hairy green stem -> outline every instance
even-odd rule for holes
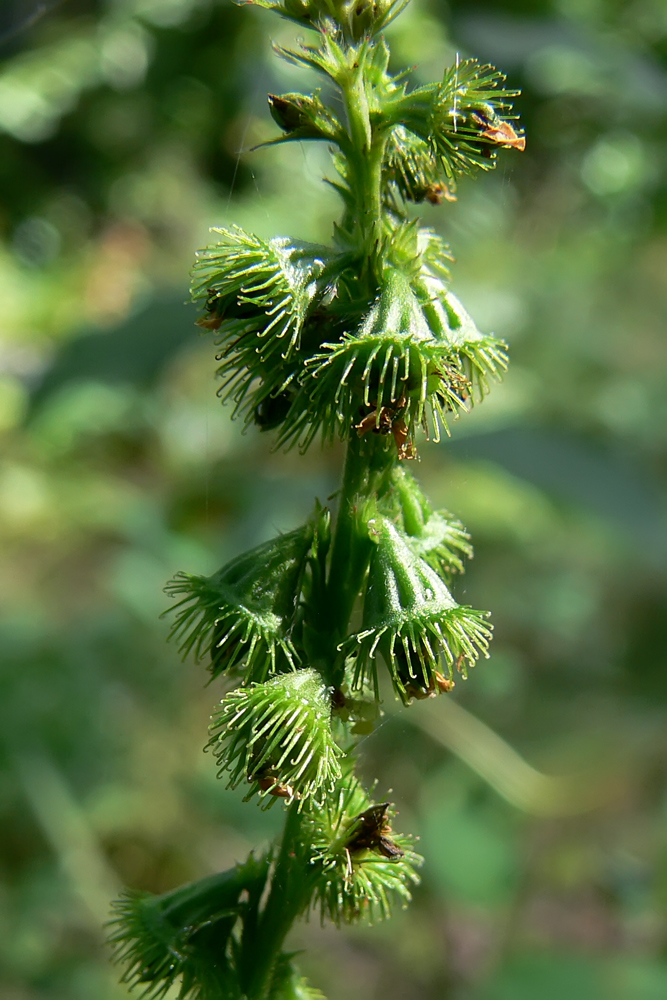
[[[383,230],[383,217],[381,191],[382,187],[382,165],[386,140],[384,134],[375,132],[371,125],[363,64],[354,68],[348,80],[341,85],[346,110],[351,147],[346,155],[350,172],[349,185],[355,197],[356,216],[352,219],[352,228],[357,238],[359,248],[370,267],[371,277],[377,279],[378,262]]]
[[[310,899],[312,887],[307,867],[304,863],[301,831],[302,817],[298,802],[294,802],[288,811],[280,849],[272,876],[270,892],[262,913],[259,915],[255,932],[244,941],[243,965],[245,978],[244,993],[248,1000],[266,1000],[270,997],[275,968],[285,939],[293,923]],[[261,941],[261,948],[256,947]]]
[[[396,459],[386,440],[372,434],[362,438],[354,434],[348,442],[328,579],[324,593],[326,607],[321,609],[323,619],[327,621],[329,638],[329,679],[334,686],[341,685],[343,665],[336,649],[346,634],[356,599],[362,587],[372,549],[361,507],[386,492]],[[271,887],[265,907],[248,926],[253,931],[243,943],[243,963],[247,1000],[266,1000],[270,996],[275,967],[285,939],[294,921],[308,904],[313,889],[303,855],[301,831],[301,815],[295,802],[288,811],[280,849],[271,881]],[[256,941],[262,941],[261,953],[256,950]]]
[[[326,605],[331,641],[332,683],[338,687],[342,679],[343,664],[337,653],[337,648],[347,634],[349,622],[368,567],[372,548],[362,508],[388,489],[388,480],[396,459],[387,446],[386,440],[372,434],[362,438],[354,434],[348,441],[345,464],[326,592]]]
[[[337,687],[342,681],[342,667],[336,648],[345,636],[356,599],[362,587],[372,548],[361,506],[386,491],[395,459],[385,440],[373,435],[361,438],[354,434],[348,442],[328,579],[324,593],[325,599],[320,618],[327,623],[329,654],[327,663],[330,682]],[[275,967],[285,939],[293,923],[310,899],[312,886],[303,855],[301,832],[301,815],[295,802],[288,812],[279,853],[271,881],[271,888],[264,910],[245,924],[253,929],[243,943],[243,964],[247,1000],[265,1000],[270,994]],[[261,953],[256,950],[257,940],[262,942]]]

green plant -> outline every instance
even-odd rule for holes
[[[211,673],[240,682],[223,699],[212,725],[209,746],[230,786],[243,785],[264,809],[283,799],[287,815],[281,846],[268,855],[159,897],[130,893],[119,903],[113,940],[126,967],[125,980],[160,998],[180,979],[180,997],[262,1000],[316,997],[282,948],[293,921],[314,907],[337,924],[388,916],[393,900],[408,901],[420,861],[409,838],[392,832],[390,804],[375,802],[355,776],[355,737],[370,730],[379,714],[378,661],[382,662],[402,703],[452,690],[454,677],[487,653],[491,632],[486,613],[457,604],[448,587],[472,551],[464,527],[446,512],[434,512],[405,465],[415,454],[416,431],[438,438],[442,426],[482,398],[507,365],[504,343],[480,333],[448,287],[450,253],[441,238],[406,215],[407,202],[453,200],[458,176],[494,167],[498,147],[524,147],[512,123],[510,99],[500,72],[471,60],[455,63],[438,83],[409,90],[404,73],[392,75],[382,29],[407,5],[405,0],[254,0],[314,32],[314,44],[276,50],[284,59],[319,71],[328,91],[339,91],[341,114],[319,93],[269,96],[270,111],[284,133],[273,141],[324,140],[331,148],[344,210],[331,248],[280,238],[265,241],[239,229],[215,230],[218,240],[197,255],[192,294],[205,308],[199,325],[217,336],[221,394],[248,423],[276,432],[278,446],[344,439],[347,453],[334,527],[329,510],[317,505],[309,523],[234,560],[208,579],[181,574],[168,586],[176,601],[173,633],[184,651],[209,660]]]

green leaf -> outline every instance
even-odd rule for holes
[[[298,49],[289,49],[274,43],[273,47],[276,54],[288,62],[298,66],[313,69],[323,74],[339,85],[354,63],[360,63],[364,57],[364,52],[368,45],[366,40],[362,41],[359,47],[343,47],[339,45],[334,36],[334,32],[320,31],[320,46],[311,46],[301,43]]]
[[[326,794],[340,774],[340,758],[344,755],[333,739],[331,727],[331,697],[315,670],[299,670],[293,673],[280,675],[262,684],[254,684],[231,692],[222,700],[220,708],[212,720],[210,744],[219,765],[219,776],[229,771],[228,787],[236,787],[245,779],[251,784],[246,799],[258,793],[268,808],[279,796],[291,801]]]
[[[441,579],[425,560],[418,557],[407,539],[385,518],[378,517],[369,522],[369,529],[376,544],[371,561],[365,595],[361,630],[346,641],[344,649],[353,659],[353,685],[358,688],[371,681],[379,698],[376,655],[381,654],[389,670],[396,692],[406,705],[414,698],[424,698],[450,689],[454,668],[465,673],[466,664],[473,665],[480,654],[487,657],[492,628],[486,623],[487,613],[458,605]]]
[[[262,680],[277,670],[293,669],[299,659],[291,638],[305,568],[313,537],[313,526],[308,525],[272,540],[234,559],[211,577],[191,576],[180,572],[167,586],[166,591],[181,600],[167,612],[176,615],[170,636],[178,640],[180,650],[184,656],[193,650],[198,660],[210,653],[213,677],[244,664],[246,680]]]
[[[371,923],[378,919],[387,919],[391,914],[393,901],[397,900],[405,906],[411,897],[411,886],[420,881],[416,871],[423,859],[414,852],[412,837],[394,833],[389,825],[393,813],[388,803],[375,804],[353,773],[353,764],[349,764],[322,808],[308,810],[306,820],[316,878],[312,907],[320,910],[322,921],[327,917],[337,924],[356,922],[363,919]]]
[[[181,977],[179,999],[206,1000],[235,1000],[241,995],[227,950],[233,927],[245,908],[240,898],[244,890],[259,896],[268,873],[268,857],[256,861],[252,855],[244,864],[159,896],[138,892],[129,892],[115,903],[110,940],[115,952],[115,960],[128,966],[121,981],[142,989],[142,996],[160,1000]]]

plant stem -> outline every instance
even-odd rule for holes
[[[342,677],[337,675],[343,670],[336,648],[346,636],[351,615],[366,573],[372,551],[372,543],[369,537],[365,518],[360,517],[362,507],[382,494],[388,487],[388,478],[395,461],[385,439],[371,434],[361,439],[354,433],[348,442],[335,533],[332,546],[330,567],[326,593],[326,611],[331,639],[332,684],[339,687]]]
[[[354,194],[356,203],[355,217],[352,221],[352,228],[356,230],[359,248],[370,266],[371,276],[377,280],[377,275],[383,230],[381,189],[383,156],[386,139],[383,133],[374,133],[371,125],[366,87],[363,59],[360,65],[353,68],[348,79],[341,84],[348,122],[349,135],[351,147],[348,151],[347,157],[350,174],[348,181],[350,189]]]
[[[383,493],[387,488],[395,456],[384,439],[373,435],[360,438],[354,433],[348,443],[328,580],[325,589],[325,607],[321,609],[330,639],[330,681],[337,685],[343,680],[334,675],[338,659],[337,646],[345,636],[353,607],[361,588],[372,550],[365,520],[359,517],[361,505]],[[280,849],[271,881],[271,887],[265,907],[255,920],[248,919],[244,922],[249,930],[242,943],[245,994],[249,1000],[268,1000],[276,964],[285,939],[294,921],[310,900],[312,885],[304,852],[301,829],[302,817],[295,802],[288,811]]]
[[[358,517],[358,507],[366,493],[365,486],[368,475],[368,468],[360,440],[354,436],[348,441],[335,533],[332,546],[330,570],[327,591],[327,606],[329,613],[330,628],[334,642],[339,642],[344,635],[366,566],[370,550],[364,551],[369,546],[359,545]]]
[[[338,659],[337,646],[345,636],[354,605],[362,586],[372,550],[365,519],[359,517],[361,505],[378,497],[387,489],[395,456],[385,439],[373,434],[361,439],[355,433],[348,442],[343,480],[322,617],[326,620],[330,643],[331,682],[338,685],[343,679],[335,674]],[[302,816],[295,802],[288,811],[280,849],[271,881],[271,888],[263,911],[254,919],[246,919],[245,924],[249,931],[242,943],[242,962],[245,994],[249,1000],[265,1000],[269,997],[276,964],[286,936],[293,923],[310,899],[312,886],[304,851],[301,828]]]
[[[298,810],[299,802],[294,802],[288,811],[280,849],[271,881],[271,887],[267,901],[255,927],[255,933],[243,940],[244,993],[248,1000],[268,1000],[276,965],[286,936],[298,915],[307,904],[312,891],[311,880],[305,862],[301,833],[302,815]]]

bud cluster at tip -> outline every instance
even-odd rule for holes
[[[302,26],[315,29],[329,25],[335,26],[347,40],[355,41],[383,30],[408,4],[409,0],[237,0],[239,4],[249,3],[271,10]]]
[[[303,23],[318,24],[318,44],[276,49],[282,57],[320,72],[340,91],[346,111],[325,102],[321,93],[269,95],[270,110],[283,134],[270,141],[325,140],[332,149],[337,178],[330,182],[343,198],[344,213],[331,248],[282,237],[265,240],[238,229],[216,229],[217,240],[198,254],[193,273],[192,295],[205,309],[198,325],[215,333],[218,350],[221,399],[234,403],[234,413],[266,430],[277,430],[277,445],[307,448],[319,433],[326,440],[371,432],[394,436],[397,458],[414,457],[418,429],[438,439],[440,431],[487,393],[490,381],[501,377],[507,365],[506,345],[492,335],[481,333],[449,287],[451,254],[439,235],[406,218],[405,203],[428,200],[436,205],[454,199],[458,177],[494,167],[500,148],[524,149],[525,141],[512,122],[511,101],[517,92],[505,89],[503,74],[470,58],[447,69],[441,82],[410,89],[404,75],[389,72],[389,51],[383,39],[363,33],[355,40],[321,28],[321,18],[364,16],[382,19],[396,12],[396,4],[338,4],[331,0],[272,3],[262,4]],[[367,224],[371,181],[377,187],[376,225]],[[363,179],[370,160],[376,164],[376,172]]]

